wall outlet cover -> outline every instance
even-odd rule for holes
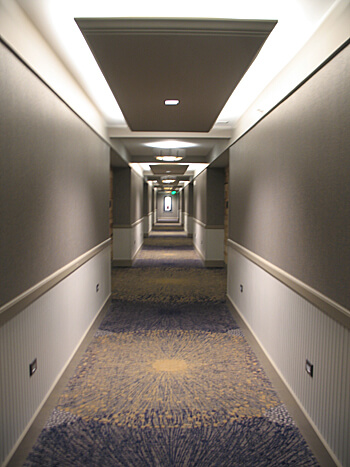
[[[34,375],[33,374],[37,371],[37,359],[34,359],[29,365],[29,375],[30,377]]]
[[[305,367],[306,372],[312,377],[313,377],[313,364],[308,360],[306,360]]]

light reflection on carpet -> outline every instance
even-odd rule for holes
[[[281,404],[246,341],[241,336],[230,336],[224,333],[211,333],[187,331],[147,331],[145,332],[98,335],[89,347],[68,386],[59,400],[58,408],[69,412],[85,419],[93,418],[122,426],[126,424],[137,427],[147,426],[168,427],[182,425],[188,427],[198,423],[209,424],[222,424],[232,419],[262,416],[266,411]],[[158,371],[155,367],[155,362],[173,360],[185,362],[180,371]]]

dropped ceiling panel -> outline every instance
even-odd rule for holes
[[[209,132],[225,104],[235,88],[257,55],[277,21],[220,20],[109,19],[75,19],[113,93],[131,130],[136,131],[160,131]],[[177,99],[181,102],[176,106],[164,106],[165,99]]]

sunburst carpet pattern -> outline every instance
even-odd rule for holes
[[[80,362],[26,461],[26,466],[202,466],[317,466],[316,460],[271,384],[225,304],[225,270],[191,267],[170,267],[160,263],[156,266],[113,269],[113,303]],[[174,237],[173,250],[184,247],[179,238]]]

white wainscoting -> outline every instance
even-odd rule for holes
[[[207,226],[206,233],[206,261],[224,261],[224,228],[208,228]]]
[[[199,222],[197,219],[193,218],[193,243],[203,260],[205,260],[206,248],[206,237],[205,226],[204,224]]]
[[[110,266],[110,246],[108,246],[32,303],[21,312],[0,327],[0,366],[1,370],[0,387],[1,400],[0,423],[0,465],[5,465],[24,435],[93,323],[110,296],[111,291]],[[29,378],[29,364],[37,358],[37,371]]]
[[[133,231],[133,227],[113,227],[113,261],[130,261],[132,258]]]
[[[131,251],[132,255],[132,259],[134,258],[138,251],[142,246],[144,240],[143,231],[143,219],[141,219],[134,224],[133,223],[132,230],[132,243],[131,247],[132,247]]]
[[[182,226],[184,223],[184,213],[182,209],[180,207],[179,210],[179,222]]]
[[[123,227],[113,227],[113,264],[117,266],[130,266],[136,254],[143,244],[144,236],[144,217],[131,226]]]
[[[207,267],[214,266],[224,266],[224,228],[212,228],[211,226],[207,227],[206,225],[194,218],[193,221],[193,242],[195,247],[199,253]]]
[[[152,230],[153,224],[153,212],[152,212],[148,214],[148,233],[147,231],[148,235]]]
[[[274,277],[230,246],[228,252],[228,274],[227,291],[228,297],[241,316],[292,393],[331,454],[339,465],[350,466],[349,441],[350,415],[350,342],[349,329],[331,318]],[[305,371],[306,358],[314,365],[314,375],[312,379]]]
[[[189,236],[193,235],[193,217],[191,216],[186,212],[184,212],[184,230]]]
[[[149,232],[148,228],[149,224],[148,216],[144,216],[142,224],[143,224],[143,228],[142,226],[143,231],[143,235],[145,238],[145,236],[147,237]]]

